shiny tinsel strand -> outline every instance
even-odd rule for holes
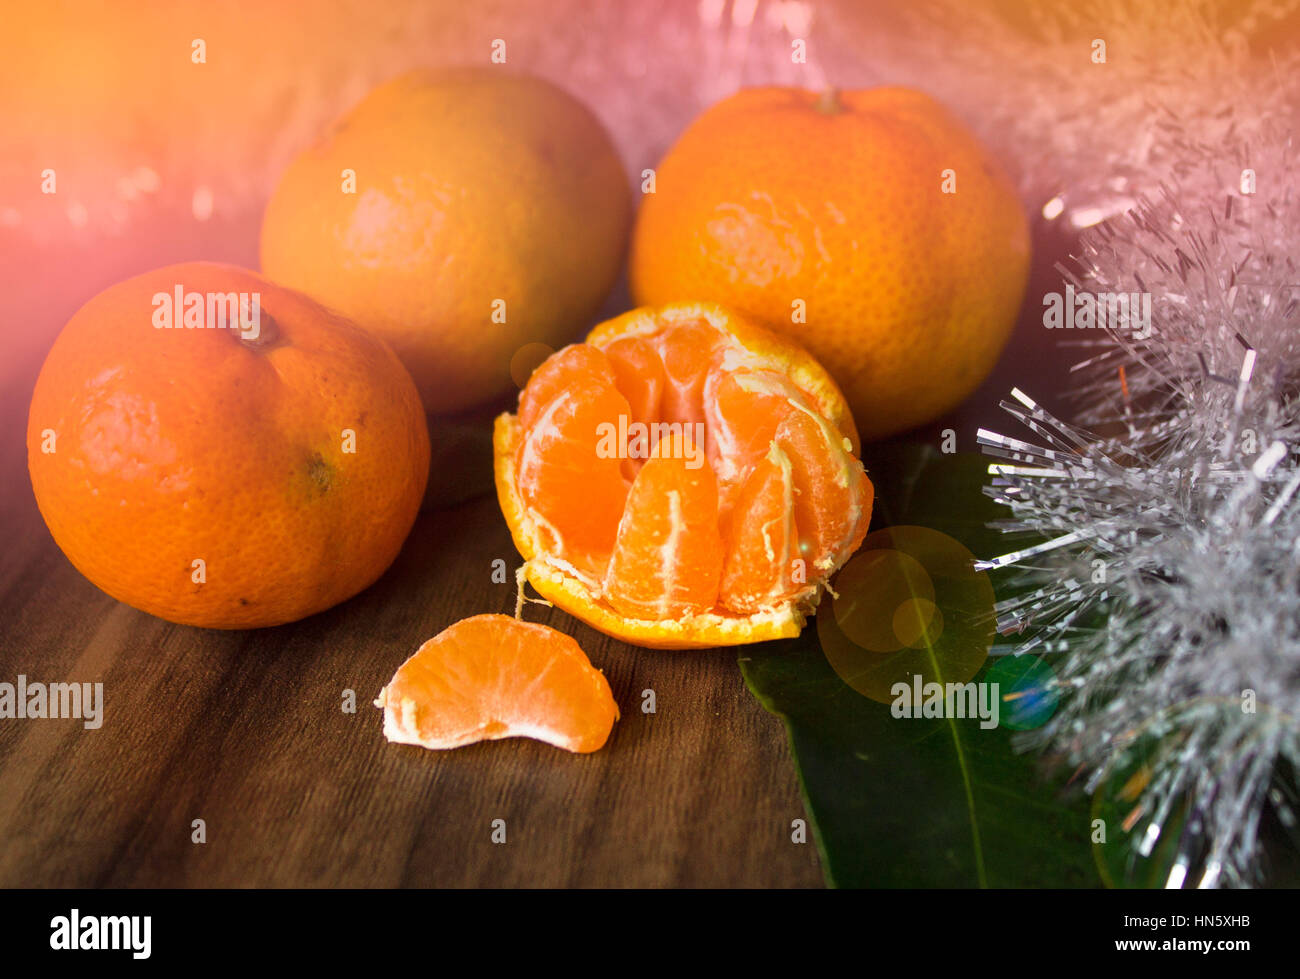
[[[1168,833],[1179,833],[1169,886],[1241,886],[1260,879],[1259,826],[1266,805],[1294,832],[1294,786],[1278,783],[1300,767],[1300,295],[1300,187],[1293,176],[1290,140],[1276,136],[1202,168],[1084,235],[1075,268],[1061,270],[1078,292],[1151,295],[1151,327],[1112,319],[1095,331],[1097,353],[1079,367],[1084,404],[1080,425],[1063,422],[1019,390],[1003,406],[1022,426],[1016,437],[982,430],[978,439],[995,461],[988,493],[1011,509],[1001,529],[1026,544],[981,566],[1010,569],[1014,594],[997,605],[1001,632],[1019,637],[1013,651],[1045,653],[1056,670],[1062,704],[1050,723],[1024,740],[1081,765],[1092,793],[1118,773],[1139,770],[1124,843],[1144,858]],[[1256,169],[1257,193],[1242,193],[1243,160]]]

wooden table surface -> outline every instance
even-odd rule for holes
[[[103,682],[105,708],[102,728],[89,731],[76,719],[0,719],[0,886],[821,886],[815,846],[791,843],[791,820],[805,816],[783,727],[744,688],[734,651],[668,652],[636,649],[588,629],[557,610],[529,604],[526,616],[570,631],[608,677],[622,714],[605,749],[578,757],[538,742],[515,738],[442,753],[386,743],[373,699],[399,664],[427,638],[471,613],[514,611],[514,584],[492,583],[492,560],[502,557],[512,569],[519,561],[493,495],[481,495],[450,508],[423,512],[396,564],[375,586],[342,606],[293,625],[257,631],[221,632],[172,625],[115,602],[86,581],[62,555],[43,526],[27,480],[23,431],[32,376],[5,391],[0,449],[0,681]],[[642,690],[655,690],[656,713],[641,713]],[[492,843],[493,820],[505,820],[506,844]],[[205,821],[206,843],[191,842],[195,819]],[[344,690],[356,691],[356,713],[343,712]]]

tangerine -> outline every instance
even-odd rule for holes
[[[414,383],[385,343],[305,297],[241,269],[207,262],[168,266],[116,284],[90,300],[68,321],[46,358],[32,397],[28,428],[29,468],[36,501],[55,541],[79,571],[113,598],[176,623],[217,628],[248,628],[286,623],[329,608],[370,586],[394,560],[415,519],[428,477],[430,450],[424,415]],[[229,298],[242,296],[249,321],[257,297],[257,330],[231,330]],[[174,328],[161,328],[169,310]],[[210,320],[215,308],[226,327]]]
[[[303,291],[388,340],[410,371],[430,412],[442,414],[472,407],[510,389],[512,356],[525,344],[561,345],[594,316],[619,273],[631,220],[630,190],[617,152],[597,118],[572,96],[542,80],[489,68],[408,72],[375,89],[291,163],[267,205],[261,235],[261,266],[271,278]]]
[[[864,438],[874,440],[934,419],[962,401],[989,374],[1010,335],[1027,285],[1030,248],[1028,225],[1014,188],[995,159],[958,120],[930,96],[900,86],[820,94],[792,88],[764,87],[744,90],[712,106],[689,126],[656,170],[656,192],[644,196],[634,233],[630,263],[631,294],[642,305],[702,299],[722,303],[802,343],[832,374],[844,392]]]
[[[518,413],[498,416],[494,437],[498,496],[530,581],[542,596],[604,632],[641,645],[665,647],[715,646],[797,635],[826,582],[862,541],[871,516],[872,487],[857,456],[858,436],[848,407],[830,376],[798,345],[714,304],[676,304],[630,312],[596,327],[583,343],[561,349],[537,369],[520,396]]]

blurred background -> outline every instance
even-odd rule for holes
[[[0,49],[0,94],[5,148],[0,159],[0,324],[7,352],[0,360],[6,411],[23,408],[42,355],[69,314],[100,289],[126,276],[167,263],[205,257],[257,267],[257,228],[267,194],[289,159],[373,85],[411,67],[488,63],[494,40],[505,40],[509,70],[546,76],[591,106],[613,134],[635,184],[700,109],[743,86],[770,83],[816,88],[902,83],[923,89],[946,103],[985,139],[1017,180],[1035,227],[1036,259],[1022,323],[998,371],[955,419],[962,449],[973,448],[973,423],[997,416],[996,401],[1015,382],[1049,396],[1065,386],[1072,358],[1039,323],[1041,294],[1059,286],[1054,263],[1067,259],[1077,230],[1119,212],[1194,155],[1219,152],[1224,137],[1247,138],[1254,126],[1292,122],[1293,103],[1274,94],[1289,87],[1300,17],[1295,3],[1014,0],[887,2],[852,0],[666,0],[654,3],[497,0],[283,2],[279,0],[135,0],[113,5],[70,2],[6,5]],[[1089,59],[1096,38],[1106,41],[1106,63]],[[42,193],[46,170],[55,172],[56,193]],[[623,288],[610,300],[609,309],[628,305]]]

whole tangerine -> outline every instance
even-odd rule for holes
[[[487,68],[408,72],[375,89],[291,164],[268,203],[261,233],[261,267],[272,279],[303,291],[386,339],[409,369],[431,414],[443,414],[470,408],[512,388],[511,358],[525,344],[561,345],[591,320],[614,284],[624,257],[632,209],[627,177],[611,141],[598,119],[570,94],[540,79]]]
[[[290,622],[331,607],[370,586],[394,560],[417,515],[428,476],[430,449],[425,418],[414,383],[385,343],[309,299],[242,269],[211,263],[189,263],[158,269],[112,286],[86,303],[65,326],[47,356],[32,396],[28,428],[29,468],[36,501],[55,541],[78,570],[109,595],[146,612],[177,623],[214,628],[250,628]]]
[[[960,403],[988,375],[1011,333],[1027,284],[1030,244],[1027,222],[1013,186],[994,158],[958,120],[929,96],[901,87],[820,93],[778,86],[744,90],[712,106],[691,124],[657,168],[655,193],[645,195],[634,231],[630,268],[631,290],[638,304],[709,300],[729,306],[799,340],[829,370],[845,393],[863,439],[877,439],[932,420]]]

